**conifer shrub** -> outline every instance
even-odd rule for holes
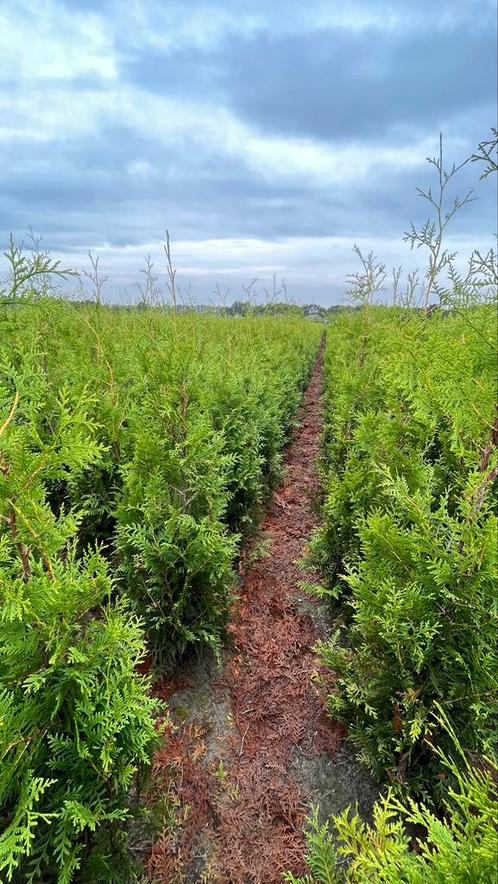
[[[307,834],[309,875],[300,879],[288,873],[283,878],[290,884],[367,884],[371,882],[422,884],[486,884],[496,880],[496,860],[498,853],[497,800],[498,767],[489,760],[483,760],[477,768],[461,757],[458,765],[443,758],[444,765],[454,784],[444,802],[444,816],[437,815],[423,804],[409,799],[401,800],[391,791],[375,805],[372,826],[349,809],[324,824],[319,823],[316,812],[311,818]]]
[[[76,395],[91,389],[86,433],[100,452],[98,457],[73,466],[56,477],[44,476],[47,500],[56,519],[61,511],[78,512],[77,554],[80,558],[88,547],[98,548],[108,561],[114,578],[114,592],[126,597],[145,624],[150,652],[168,666],[185,652],[205,645],[218,650],[228,616],[233,570],[242,535],[251,530],[267,494],[281,476],[283,452],[301,396],[315,358],[322,332],[316,325],[292,316],[278,319],[248,315],[241,322],[191,313],[178,314],[161,308],[139,311],[113,310],[101,304],[76,306],[57,300],[36,300],[36,309],[23,305],[23,316],[13,310],[5,323],[5,347],[23,366],[26,342],[33,348],[29,362],[45,383],[44,400],[38,403],[50,435],[51,411],[64,384]],[[40,333],[44,322],[54,331],[49,337]]]
[[[0,291],[0,753],[0,880],[18,882],[123,882],[137,878],[126,851],[127,830],[156,742],[157,703],[149,697],[149,681],[138,673],[147,649],[167,665],[191,648],[204,644],[218,651],[228,616],[234,563],[239,550],[240,533],[250,527],[266,494],[282,472],[283,448],[319,345],[322,330],[291,315],[283,320],[248,316],[240,323],[160,308],[140,311],[106,308],[102,303],[74,305],[52,295],[48,274],[65,275],[46,255],[28,259],[12,242],[10,291]]]
[[[34,370],[26,353],[23,364],[4,361],[0,368],[0,784],[0,876],[3,881],[68,883],[74,880],[121,882],[128,879],[126,852],[126,824],[130,815],[131,795],[147,771],[156,740],[155,719],[159,705],[148,697],[148,681],[136,673],[145,652],[141,624],[125,606],[111,604],[112,585],[106,562],[96,550],[77,557],[76,538],[80,513],[62,508],[56,516],[47,501],[46,485],[64,481],[71,470],[78,471],[97,463],[102,452],[92,438],[92,396],[61,390],[58,399],[52,397],[45,378]]]
[[[134,429],[134,452],[132,460],[123,469],[123,492],[117,510],[117,530],[118,574],[136,608],[144,620],[151,649],[166,663],[185,652],[189,646],[202,643],[218,651],[228,615],[231,568],[236,551],[237,537],[229,534],[222,521],[227,502],[226,473],[233,456],[224,453],[223,436],[212,429],[209,419],[192,402],[179,406],[151,396],[150,403],[144,404],[136,420],[141,424]]]
[[[419,232],[413,226],[405,239],[430,253],[425,276],[409,275],[405,292],[400,294],[400,271],[393,271],[393,304],[386,306],[372,301],[386,281],[385,268],[371,256],[362,259],[362,272],[353,276],[350,293],[357,309],[343,311],[329,324],[326,362],[326,496],[323,525],[312,542],[312,555],[328,581],[323,593],[342,603],[345,625],[319,649],[323,660],[338,676],[330,703],[331,713],[345,721],[364,758],[376,773],[427,798],[442,800],[446,784],[435,747],[448,744],[446,732],[434,724],[434,711],[440,703],[466,751],[497,754],[498,708],[497,534],[498,530],[498,421],[496,409],[496,254],[471,254],[466,275],[456,270],[455,256],[446,250],[442,238],[449,220],[471,197],[445,204],[446,188],[459,167],[444,171],[441,141],[439,158],[431,161],[438,173],[438,190],[420,191],[436,212]],[[429,309],[429,296],[437,297],[437,305]]]
[[[336,693],[330,698],[331,712],[349,722],[350,732],[372,769],[422,792],[429,787],[438,792],[437,759],[433,753],[431,715],[437,702],[443,703],[466,749],[493,753],[497,731],[498,651],[496,620],[498,450],[492,442],[494,416],[492,339],[494,310],[475,306],[470,316],[472,329],[460,314],[429,319],[415,315],[408,320],[397,309],[370,307],[368,320],[373,354],[371,384],[364,386],[360,398],[354,385],[334,369],[338,347],[349,352],[349,373],[354,375],[358,361],[356,342],[365,318],[351,313],[329,331],[328,383],[334,386],[339,407],[331,422],[339,432],[346,399],[356,411],[342,433],[342,462],[332,459],[323,527],[314,540],[315,555],[328,572],[330,593],[345,600],[349,625],[346,645],[341,632],[321,646],[322,659],[338,676]]]

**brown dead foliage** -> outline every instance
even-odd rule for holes
[[[164,745],[155,755],[152,772],[156,797],[163,792],[178,809],[177,825],[173,833],[166,829],[153,846],[147,865],[147,872],[152,881],[164,884],[184,880],[184,870],[188,865],[191,846],[199,832],[209,823],[218,818],[212,799],[213,789],[211,772],[202,763],[206,749],[203,728],[190,724],[178,731],[169,723],[164,730]]]
[[[336,751],[344,737],[343,728],[329,721],[317,683],[320,674],[313,648],[319,636],[311,618],[298,607],[298,581],[309,578],[298,565],[317,520],[312,503],[320,492],[316,464],[319,454],[321,421],[322,361],[320,357],[304,398],[299,425],[286,455],[286,478],[274,498],[261,529],[271,544],[269,553],[244,574],[239,601],[230,627],[235,649],[221,678],[230,690],[233,724],[220,743],[217,761],[223,761],[224,781],[215,776],[215,764],[205,764],[202,751],[203,735],[186,726],[166,736],[164,749],[156,755],[155,777],[173,777],[180,805],[190,808],[176,844],[157,842],[148,865],[151,876],[158,881],[209,881],[231,884],[277,884],[286,869],[300,875],[306,871],[303,826],[308,808],[306,795],[302,795],[293,777],[292,762],[297,748],[307,754]],[[193,854],[202,834],[203,843],[209,842],[203,877],[195,868]]]

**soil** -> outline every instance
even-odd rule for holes
[[[242,558],[240,587],[230,629],[232,644],[219,665],[211,656],[190,663],[179,677],[157,684],[157,693],[168,700],[171,722],[154,763],[155,788],[171,814],[162,834],[152,848],[147,865],[148,880],[163,884],[181,882],[218,882],[224,884],[272,884],[282,881],[283,871],[306,874],[304,827],[311,805],[317,805],[322,819],[355,803],[367,819],[379,791],[348,745],[344,727],[326,714],[324,682],[330,690],[331,675],[322,671],[313,647],[330,629],[327,614],[316,599],[306,596],[299,583],[315,581],[301,563],[309,539],[319,520],[316,503],[321,488],[317,469],[322,421],[323,357],[321,353],[306,392],[291,445],[286,452],[284,481],[273,497],[258,540],[250,543]]]

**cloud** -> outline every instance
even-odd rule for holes
[[[71,113],[75,98],[70,90],[60,90],[52,92],[50,109],[45,108],[40,92],[14,100],[7,96],[0,97],[0,113],[10,121],[0,129],[0,140],[42,143],[91,136],[100,131],[104,125],[119,128],[131,136],[151,137],[166,148],[192,151],[205,160],[219,156],[237,160],[258,176],[280,180],[296,179],[308,182],[310,186],[326,186],[365,178],[383,168],[393,170],[419,167],[432,142],[427,138],[405,145],[371,144],[367,150],[358,143],[340,144],[319,142],[307,137],[285,137],[263,131],[243,123],[231,112],[222,108],[194,102],[186,103],[133,89],[109,89],[104,92],[85,90],[78,93],[78,114]],[[139,168],[153,170],[145,157],[128,164],[127,170]],[[149,132],[153,120],[153,132]]]
[[[23,0],[19,0],[14,4],[0,11],[0,78],[2,82],[30,83],[44,81],[70,82],[82,76],[94,76],[104,81],[114,80],[117,76],[117,59],[112,42],[107,33],[104,20],[94,12],[70,10],[52,0],[38,3],[28,3]]]
[[[228,41],[209,51],[184,46],[173,52],[144,51],[132,54],[123,67],[129,82],[156,93],[168,92],[186,101],[193,90],[206,102],[214,95],[218,104],[230,109],[249,126],[286,137],[300,137],[343,142],[354,139],[370,142],[402,143],[413,138],[414,130],[425,135],[448,125],[455,113],[467,112],[472,118],[477,110],[485,106],[491,119],[496,104],[495,31],[485,15],[479,27],[458,19],[443,30],[426,26],[422,29],[347,29],[338,25],[296,33],[282,31],[232,35]]]
[[[438,131],[444,128],[447,156],[460,161],[486,134],[496,112],[494,9],[491,0],[430,3],[354,2],[346,7],[319,0],[300,5],[286,0],[240,0],[184,3],[131,0],[125,9],[115,1],[40,0],[31,5],[22,0],[0,12],[0,160],[4,173],[0,182],[0,236],[5,240],[10,230],[20,237],[32,224],[59,253],[82,256],[88,248],[104,249],[115,277],[113,293],[130,282],[140,260],[167,226],[181,245],[182,268],[209,290],[219,272],[235,287],[245,276],[289,270],[298,289],[326,299],[340,296],[336,277],[351,266],[350,249],[355,239],[376,241],[384,255],[399,238],[411,219],[424,219],[426,208],[414,192],[429,179],[424,157],[435,153]],[[490,182],[477,186],[482,200],[456,223],[455,234],[478,245],[488,242],[496,211]],[[476,184],[476,168],[468,166],[461,173],[461,190]]]

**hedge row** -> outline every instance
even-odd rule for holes
[[[365,760],[377,774],[408,785],[418,795],[445,793],[448,773],[440,768],[439,748],[451,749],[447,730],[437,723],[437,709],[442,709],[465,751],[478,757],[496,752],[498,696],[497,564],[498,426],[496,415],[496,316],[494,307],[478,306],[428,315],[408,309],[367,306],[354,313],[345,313],[329,326],[327,355],[326,500],[323,526],[313,542],[314,555],[327,579],[326,593],[344,602],[345,624],[321,649],[323,660],[338,675],[337,690],[329,700],[333,714],[346,720]]]
[[[294,318],[226,320],[154,310],[138,312],[36,300],[0,310],[0,842],[0,878],[22,882],[120,881],[136,880],[126,860],[126,821],[155,746],[158,706],[148,695],[148,680],[138,672],[147,648],[168,664],[194,646],[219,647],[228,615],[233,564],[241,532],[247,529],[267,491],[280,475],[283,447],[319,345],[320,329]]]

